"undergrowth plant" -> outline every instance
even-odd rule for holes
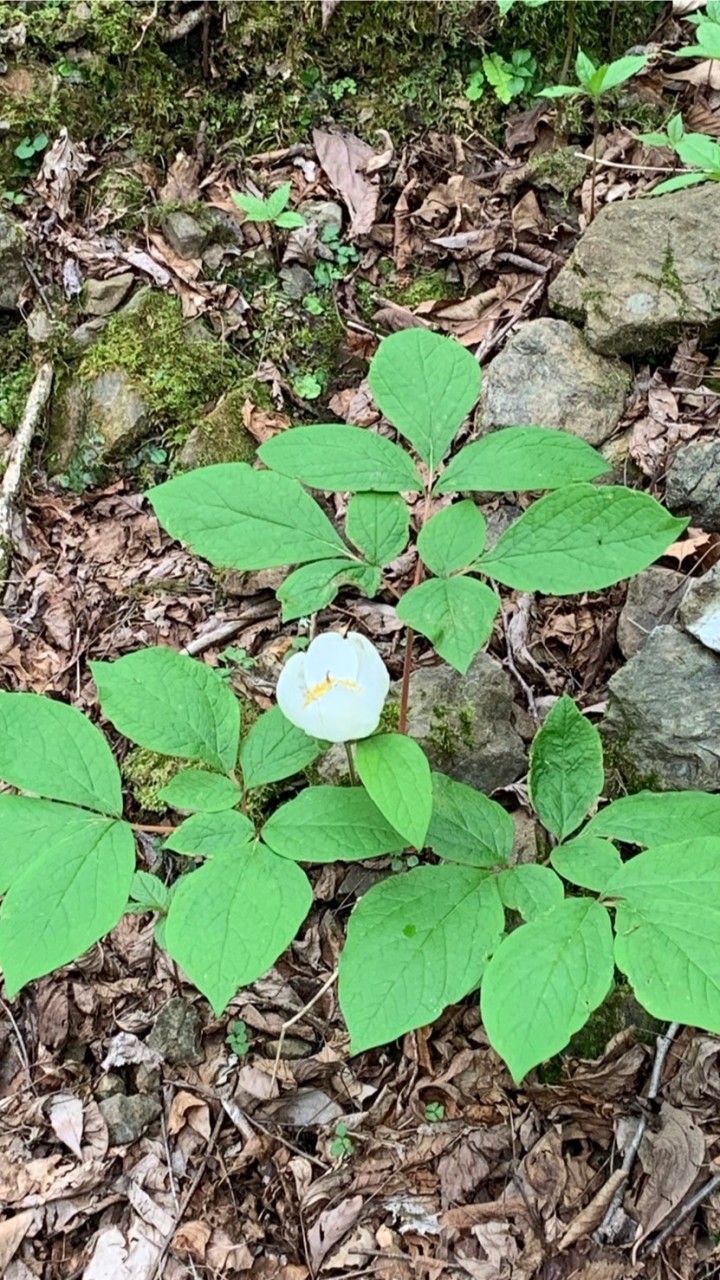
[[[188,762],[160,793],[178,823],[148,828],[124,819],[121,775],[104,734],[74,707],[30,693],[0,693],[0,779],[15,791],[0,792],[0,963],[10,999],[28,982],[74,960],[130,911],[154,911],[157,940],[220,1014],[241,987],[266,973],[295,936],[312,904],[312,885],[302,865],[385,857],[393,870],[362,897],[351,916],[340,964],[340,1000],[355,1053],[430,1022],[449,1004],[480,988],[485,1030],[516,1078],[564,1046],[609,991],[617,964],[652,1015],[720,1031],[720,797],[694,793],[640,794],[595,810],[604,784],[599,733],[566,696],[557,701],[532,745],[529,793],[549,854],[534,865],[513,864],[513,819],[497,802],[431,768],[419,744],[405,734],[413,627],[429,637],[440,655],[462,672],[489,636],[499,602],[492,583],[559,594],[598,589],[647,566],[685,527],[645,494],[589,482],[607,468],[597,453],[569,434],[538,427],[508,428],[464,446],[447,462],[454,437],[476,402],[481,375],[471,355],[452,340],[416,329],[384,340],[371,364],[370,383],[378,406],[412,451],[379,433],[338,424],[294,428],[262,445],[263,471],[238,463],[200,469],[151,490],[150,499],[165,527],[215,564],[251,570],[295,563],[279,593],[286,620],[321,609],[347,581],[373,596],[381,584],[383,567],[407,549],[412,515],[418,527],[416,581],[397,606],[408,627],[399,730],[379,728],[389,677],[380,656],[366,637],[325,633],[291,656],[278,683],[278,703],[242,732],[240,704],[220,671],[162,646],[91,664],[103,716],[137,746]],[[484,517],[469,493],[546,491],[488,550]],[[346,743],[348,785],[303,785],[301,776],[333,742]],[[134,837],[137,829],[163,836],[165,867],[165,880],[136,868]],[[306,487],[349,494],[344,538]],[[270,814],[257,797],[277,783],[288,783]]]

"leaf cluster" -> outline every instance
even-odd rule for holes
[[[281,229],[293,229],[306,226],[306,221],[303,215],[287,208],[291,192],[291,182],[286,182],[275,189],[267,199],[249,194],[233,193],[233,200],[245,214],[247,220],[264,223],[269,223]]]

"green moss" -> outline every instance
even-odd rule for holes
[[[632,991],[627,985],[621,983],[614,987],[603,1003],[593,1012],[585,1025],[572,1039],[564,1055],[592,1059],[601,1057],[613,1036],[632,1026],[637,1028],[641,1038],[647,1041],[655,1038],[662,1029],[662,1024],[652,1017],[636,1000]]]
[[[678,313],[681,319],[688,311],[689,305],[685,288],[676,268],[672,247],[668,239],[659,276],[654,276],[641,272],[637,273],[639,278],[647,281],[655,287],[668,293],[678,302]]]
[[[605,793],[608,799],[614,799],[626,795],[632,795],[645,790],[662,791],[662,780],[656,772],[644,773],[639,769],[630,752],[627,735],[616,739],[603,738],[603,752],[605,772]]]
[[[158,794],[182,768],[188,766],[186,761],[159,754],[140,747],[134,747],[127,754],[121,766],[121,774],[130,795],[141,810],[156,814],[167,812],[167,806]]]
[[[588,172],[588,165],[585,160],[577,156],[577,148],[573,146],[565,146],[542,152],[529,158],[528,168],[537,186],[548,186],[560,192],[566,200],[581,183]]]
[[[248,386],[230,391],[217,405],[193,430],[178,458],[179,469],[186,470],[218,463],[234,461],[252,463],[256,455],[256,442],[244,426],[243,407],[253,383],[248,379]],[[267,390],[263,386],[262,390],[267,397]],[[257,404],[257,395],[252,397]]]
[[[422,272],[412,281],[408,284],[398,288],[391,285],[383,287],[385,294],[393,301],[400,305],[412,308],[417,306],[423,302],[454,298],[459,296],[460,291],[458,286],[449,284],[444,270],[434,270],[429,272]]]
[[[19,424],[28,394],[34,378],[35,370],[30,358],[26,327],[22,324],[13,328],[0,339],[0,427],[13,432]]]
[[[392,732],[397,731],[399,724],[400,706],[398,701],[394,701],[388,700],[385,704],[381,713],[378,732]]]
[[[466,708],[451,709],[435,706],[431,713],[430,724],[427,739],[428,745],[442,760],[452,763],[463,750],[471,749],[474,745],[474,727],[475,709],[469,704]]]

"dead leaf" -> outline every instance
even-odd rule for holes
[[[36,189],[47,205],[64,221],[70,214],[72,196],[76,183],[84,174],[91,162],[91,157],[84,144],[74,145],[70,139],[67,129],[62,128],[58,139],[45,154],[39,173],[34,184]]]
[[[14,632],[5,614],[0,611],[0,657],[2,657],[10,651],[14,644]]]
[[[78,1159],[82,1159],[83,1115],[82,1101],[71,1095],[58,1095],[53,1102],[50,1112],[50,1123],[56,1135],[62,1143],[69,1148]]]
[[[205,1263],[206,1250],[212,1231],[208,1223],[200,1220],[192,1220],[182,1224],[174,1234],[171,1247],[178,1253],[190,1254],[195,1260],[201,1263]]]
[[[331,133],[320,130],[313,130],[313,139],[319,162],[331,184],[347,206],[351,216],[351,222],[348,234],[352,238],[367,234],[372,228],[375,220],[379,195],[379,183],[368,178],[362,170],[375,156],[374,150],[360,139],[349,133]]]
[[[0,1276],[5,1275],[6,1270],[25,1237],[35,1215],[34,1210],[26,1210],[0,1223]]]
[[[589,1236],[601,1223],[618,1187],[622,1185],[627,1179],[627,1172],[622,1169],[617,1169],[610,1176],[607,1181],[583,1210],[572,1220],[558,1243],[558,1250],[564,1250],[574,1244],[584,1236]]]
[[[531,233],[536,235],[545,230],[545,221],[536,197],[534,191],[529,190],[512,209],[511,217],[513,229],[517,235]]]
[[[299,1089],[293,1094],[284,1096],[267,1108],[267,1112],[280,1123],[303,1128],[316,1125],[329,1125],[340,1119],[343,1114],[342,1108],[322,1090],[308,1087]]]
[[[372,159],[365,165],[364,171],[367,177],[384,169],[394,160],[395,148],[389,133],[384,129],[376,129],[376,135],[380,137],[384,144],[384,148],[380,153],[376,153]]]
[[[355,1224],[363,1207],[363,1197],[358,1195],[343,1200],[334,1207],[323,1211],[308,1232],[308,1246],[310,1253],[310,1263],[313,1270],[318,1269],[327,1254],[345,1235]]]
[[[209,1105],[194,1094],[182,1089],[174,1096],[171,1106],[167,1124],[167,1131],[170,1136],[177,1134],[187,1125],[207,1141],[210,1137],[211,1129]]]
[[[229,1235],[221,1228],[217,1228],[212,1231],[206,1252],[206,1264],[212,1273],[248,1271],[253,1267],[254,1259],[246,1243],[241,1241],[236,1243],[232,1241]]]
[[[137,1036],[130,1032],[120,1032],[113,1038],[108,1051],[101,1065],[102,1070],[107,1072],[115,1068],[130,1065],[144,1064],[151,1068],[162,1065],[163,1060],[162,1055],[141,1041]]]
[[[182,149],[177,154],[168,172],[167,181],[160,191],[160,198],[163,203],[176,203],[182,205],[191,204],[199,199],[199,184],[200,164],[196,157],[188,156]]]
[[[103,1229],[97,1238],[92,1257],[83,1274],[82,1280],[127,1280],[150,1280],[156,1265],[161,1247],[142,1234],[131,1243],[127,1242],[119,1228],[113,1226]]]
[[[660,1109],[660,1127],[658,1131],[647,1128],[639,1150],[639,1157],[648,1176],[635,1205],[635,1212],[640,1224],[641,1232],[634,1242],[634,1249],[659,1227],[690,1190],[705,1160],[705,1141],[702,1131],[684,1111],[663,1102]]]
[[[259,444],[263,443],[291,426],[291,419],[284,413],[266,411],[253,404],[249,397],[243,403],[243,422],[246,429]]]
[[[321,0],[321,28],[323,32],[326,30],[332,16],[339,4],[341,0]]]
[[[681,72],[665,75],[668,81],[686,82],[697,86],[710,88],[714,90],[720,89],[720,64],[717,59],[706,59]]]
[[[380,420],[380,415],[376,407],[370,390],[368,381],[364,380],[357,388],[346,388],[335,394],[329,401],[329,408],[339,417],[349,423],[363,427],[371,426]]]
[[[171,282],[172,277],[168,271],[157,263],[148,253],[136,248],[131,248],[121,254],[121,259],[150,277],[155,284],[162,288],[167,287]]]

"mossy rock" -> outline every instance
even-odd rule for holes
[[[653,1017],[639,1004],[630,988],[622,984],[613,988],[602,1004],[593,1012],[585,1025],[572,1039],[564,1055],[594,1060],[602,1056],[611,1040],[618,1033],[631,1027],[636,1028],[639,1039],[650,1043],[661,1031],[663,1024]]]
[[[231,391],[221,399],[214,409],[193,429],[181,449],[176,461],[177,468],[182,471],[218,463],[233,462],[253,462],[256,455],[256,444],[244,425],[244,408],[247,398],[247,390],[240,388]]]

